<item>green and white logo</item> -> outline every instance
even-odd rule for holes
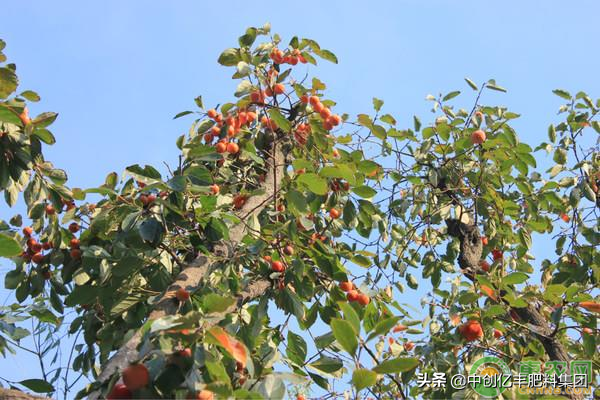
[[[477,376],[481,378],[475,381],[471,381],[471,385],[474,391],[484,397],[494,398],[500,395],[506,388],[504,381],[511,376],[511,370],[505,362],[499,358],[494,356],[486,356],[476,361],[472,366],[469,373],[472,376]]]

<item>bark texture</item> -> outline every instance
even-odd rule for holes
[[[47,397],[38,396],[21,391],[14,389],[0,388],[0,400],[51,400]]]

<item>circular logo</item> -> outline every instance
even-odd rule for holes
[[[506,388],[503,381],[506,377],[511,375],[510,369],[506,363],[498,357],[492,356],[486,356],[476,361],[472,366],[469,373],[472,376],[478,376],[481,378],[476,382],[472,383],[473,390],[484,397],[494,398],[499,396]]]

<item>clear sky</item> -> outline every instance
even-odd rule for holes
[[[271,22],[273,31],[281,34],[286,43],[293,34],[316,39],[322,46],[335,52],[341,62],[337,66],[323,61],[313,72],[329,85],[329,97],[338,101],[337,109],[353,114],[371,111],[372,96],[385,100],[385,110],[395,115],[401,126],[411,127],[413,113],[428,121],[429,104],[424,96],[458,89],[471,94],[463,79],[466,75],[478,83],[494,77],[509,93],[485,95],[483,103],[501,103],[524,115],[515,124],[523,141],[535,144],[545,139],[548,123],[555,120],[560,100],[550,93],[557,86],[573,92],[584,89],[594,98],[600,97],[600,54],[595,43],[600,36],[600,4],[596,1],[513,1],[282,1],[228,2],[108,0],[100,2],[28,0],[3,2],[0,35],[7,43],[6,54],[17,66],[23,89],[37,90],[43,101],[31,107],[31,114],[49,110],[60,114],[52,129],[58,142],[46,151],[47,158],[69,172],[70,186],[88,187],[101,184],[106,174],[138,162],[159,165],[164,161],[174,162],[178,153],[174,143],[177,136],[187,131],[189,120],[171,120],[177,112],[194,108],[193,97],[202,95],[207,106],[230,100],[235,87],[230,71],[215,62],[222,49],[237,45],[237,38],[246,27]],[[22,363],[16,369],[10,360],[0,360],[0,376],[19,380],[32,375],[36,365]],[[8,218],[12,213],[0,204],[0,218]],[[464,96],[464,106],[470,105],[473,98]],[[3,261],[0,271],[6,272],[9,266]],[[7,293],[0,291],[2,302]]]

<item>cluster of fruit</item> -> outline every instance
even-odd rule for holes
[[[294,49],[290,51],[285,52],[278,48],[274,48],[270,53],[270,57],[273,62],[277,64],[286,64],[295,65],[299,63],[299,62],[304,64],[308,62],[298,49]]]
[[[331,110],[324,105],[319,97],[315,95],[309,96],[305,94],[300,97],[300,101],[305,104],[310,104],[314,112],[320,115],[322,121],[322,125],[325,130],[329,131],[340,124],[342,120],[340,116],[336,114],[332,114]]]
[[[21,257],[27,262],[33,262],[36,264],[44,264],[46,261],[46,255],[44,255],[43,251],[51,250],[53,247],[51,243],[46,241],[42,243],[38,242],[38,240],[33,237],[34,229],[28,226],[28,227],[23,228],[22,233],[27,238],[26,243],[27,249],[21,253]],[[76,260],[81,258],[81,251],[79,247],[79,241],[76,237],[70,240],[70,252],[71,258]],[[80,230],[79,223],[73,222],[68,227],[69,231],[74,234]],[[50,271],[44,271],[44,278],[50,279]],[[47,213],[49,207],[51,207],[53,213],[55,212],[52,206],[46,206]]]
[[[132,399],[134,392],[147,386],[150,381],[150,375],[147,368],[143,363],[130,365],[122,371],[121,378],[122,382],[116,383],[107,396],[107,400],[128,399]],[[208,390],[201,390],[199,391],[188,393],[187,399],[202,400],[213,400],[215,397],[213,392]],[[180,358],[192,358],[192,353],[191,349],[187,348],[180,351],[175,355]]]
[[[349,302],[357,302],[364,307],[370,303],[370,297],[366,294],[360,292],[353,282],[349,281],[344,281],[339,284],[339,287],[342,291],[347,293],[346,297]]]

